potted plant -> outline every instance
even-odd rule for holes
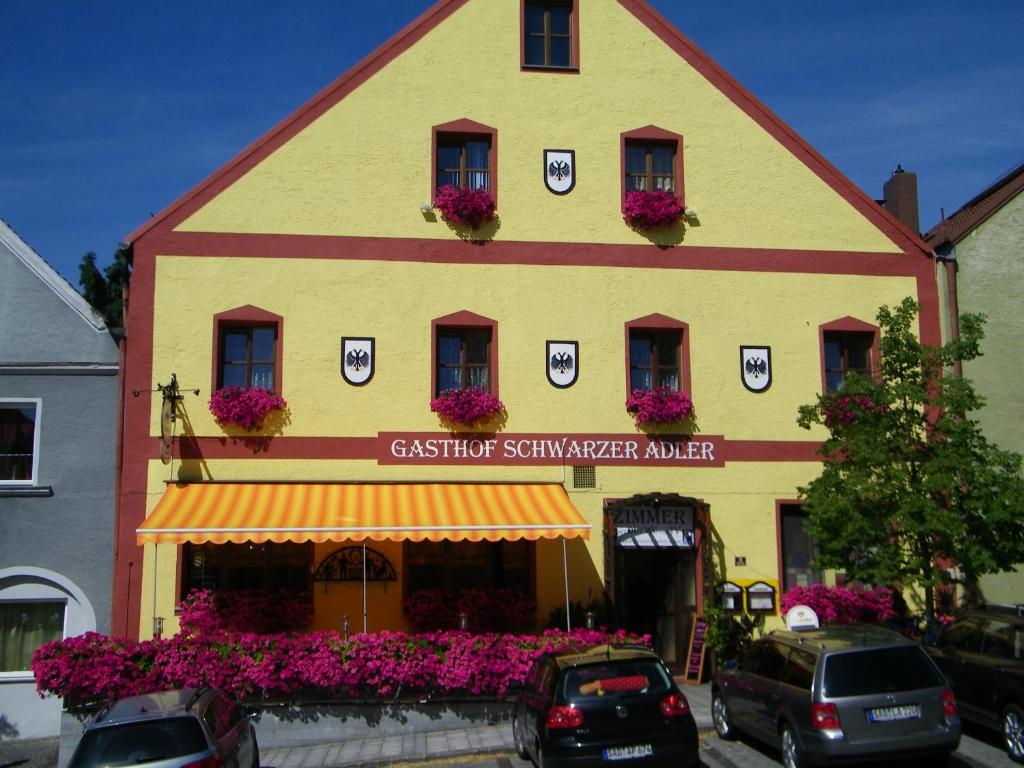
[[[694,414],[694,408],[691,399],[687,394],[664,387],[658,387],[652,390],[634,389],[625,404],[627,412],[634,415],[636,426],[641,427],[649,425],[664,425],[677,423],[691,418]]]
[[[504,412],[504,406],[498,398],[480,387],[470,387],[463,389],[450,389],[442,391],[437,398],[432,399],[430,403],[431,411],[437,413],[442,420],[451,424],[470,427],[486,421]]]
[[[634,190],[626,193],[622,208],[623,217],[627,224],[633,229],[649,229],[673,226],[681,220],[685,211],[684,203],[673,193],[667,190]]]
[[[492,193],[486,189],[463,188],[452,185],[443,185],[437,189],[433,204],[445,220],[452,224],[464,224],[476,229],[481,223],[491,221],[495,215],[496,205]]]
[[[273,411],[287,408],[287,403],[283,398],[264,388],[258,387],[242,387],[228,386],[220,389],[214,393],[209,404],[210,410],[218,424],[223,427],[234,425],[250,431],[259,429],[268,415]]]

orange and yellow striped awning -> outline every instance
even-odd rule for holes
[[[451,484],[429,483],[388,484],[230,483],[188,483],[168,486],[160,502],[136,532],[138,543],[264,542],[366,540],[505,540],[574,537],[589,538],[591,527],[572,504],[561,484]]]

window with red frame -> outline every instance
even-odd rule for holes
[[[241,326],[224,325],[220,329],[220,357],[218,371],[218,387],[261,387],[272,391],[276,388],[276,379],[277,327],[273,325]]]
[[[576,65],[574,58],[574,3],[566,0],[524,0],[523,13],[523,65],[527,67],[572,68]]]
[[[813,568],[812,564],[819,553],[817,545],[805,530],[806,513],[799,504],[783,504],[780,509],[781,546],[783,565],[783,593],[794,587],[805,587],[823,581],[823,573]]]
[[[824,362],[826,391],[836,391],[842,388],[851,373],[858,373],[867,377],[871,372],[871,355],[874,342],[874,335],[868,332],[852,331],[825,331],[823,335],[825,357]]]
[[[635,139],[625,139],[625,181],[624,188],[627,193],[633,191],[676,191],[676,143],[669,141],[651,141]]]
[[[661,387],[676,391],[681,390],[681,358],[682,332],[678,330],[653,330],[631,329],[629,336],[630,378],[630,390],[640,389],[649,391]]]
[[[435,188],[450,186],[466,189],[491,189],[490,167],[491,141],[490,136],[439,133],[437,139],[436,155]]]
[[[491,342],[492,336],[490,328],[451,328],[439,327],[436,334],[436,387],[435,396],[448,389],[464,389],[472,387],[490,391],[492,382],[491,369]]]

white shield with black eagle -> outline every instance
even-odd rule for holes
[[[743,384],[749,391],[757,393],[763,392],[769,388],[772,382],[771,355],[770,347],[762,346],[740,346],[740,355],[741,379]]]
[[[544,177],[545,186],[554,194],[563,195],[571,191],[575,184],[575,155],[574,150],[561,150],[545,149],[543,153]]]
[[[546,371],[549,382],[554,386],[560,388],[566,388],[572,386],[578,378],[579,364],[578,341],[546,341]]]
[[[374,374],[375,350],[374,338],[358,337],[343,337],[341,347],[341,375],[347,383],[358,386],[368,383]]]

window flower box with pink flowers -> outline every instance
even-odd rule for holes
[[[625,404],[627,412],[634,415],[636,426],[642,428],[646,427],[676,424],[690,419],[694,414],[694,408],[691,399],[687,394],[664,387],[659,387],[652,390],[634,389]]]
[[[430,401],[430,409],[448,424],[469,427],[478,426],[491,420],[504,412],[504,406],[498,398],[480,387],[471,387],[463,389],[450,389],[442,391],[439,396]]]
[[[245,388],[230,386],[216,391],[209,402],[210,410],[218,424],[223,427],[232,425],[251,431],[259,430],[264,421],[273,411],[286,409],[287,403],[283,398],[266,389],[258,387]]]
[[[475,229],[481,224],[492,220],[495,214],[496,206],[494,197],[488,189],[459,188],[453,185],[443,185],[436,190],[433,204],[445,220],[451,224],[467,225]]]
[[[683,218],[685,211],[684,203],[669,190],[634,190],[626,193],[622,208],[624,220],[632,229],[651,229],[674,226]]]

